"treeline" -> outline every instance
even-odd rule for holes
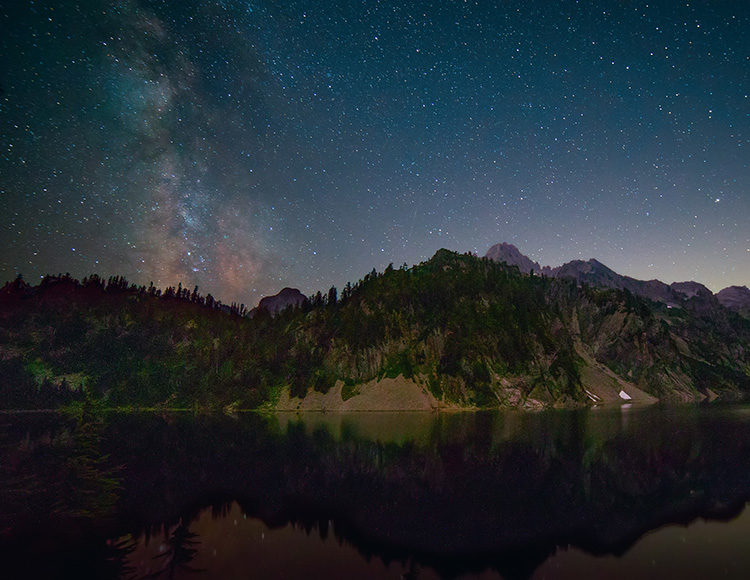
[[[106,281],[95,275],[79,282],[68,275],[45,277],[38,286],[30,287],[20,278],[0,289],[0,347],[3,351],[0,364],[4,385],[0,392],[0,405],[7,408],[59,406],[72,400],[91,399],[115,406],[132,405],[203,406],[226,403],[228,397],[233,397],[250,406],[258,405],[265,397],[257,389],[244,389],[252,381],[243,371],[252,355],[245,347],[256,342],[265,322],[250,325],[244,304],[224,305],[210,295],[203,296],[195,289],[191,292],[180,285],[163,290],[130,284],[122,277],[113,277]]]
[[[183,288],[180,281],[177,287],[169,286],[163,290],[157,287],[151,281],[148,287],[131,283],[123,276],[110,276],[106,281],[97,274],[93,274],[79,281],[68,274],[47,275],[42,278],[38,286],[31,286],[23,280],[23,276],[19,274],[15,281],[7,283],[0,291],[0,295],[8,299],[19,299],[28,298],[39,292],[43,292],[52,287],[66,287],[79,288],[85,290],[98,290],[104,293],[115,294],[130,293],[168,300],[187,302],[239,316],[246,316],[249,311],[244,304],[233,302],[228,305],[214,298],[211,294],[200,295],[197,284],[191,292],[188,288]]]

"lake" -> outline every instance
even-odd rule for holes
[[[363,578],[479,578],[680,577],[745,577],[750,569],[750,510],[744,510],[750,497],[750,405],[618,407],[536,412],[294,414],[215,416],[180,413],[113,413],[67,417],[51,413],[0,414],[0,545],[5,577],[186,578],[352,577]]]

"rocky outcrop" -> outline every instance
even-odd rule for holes
[[[262,298],[259,303],[257,309],[266,311],[273,315],[290,306],[299,306],[305,302],[306,298],[298,289],[294,288],[284,287],[280,292],[275,295]]]
[[[542,267],[538,263],[533,261],[519,251],[517,247],[511,244],[503,242],[495,245],[490,248],[484,257],[486,257],[500,263],[508,263],[506,264],[517,266],[522,273],[530,274],[532,271],[538,273],[542,271]]]

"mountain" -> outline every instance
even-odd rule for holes
[[[750,289],[746,286],[730,286],[718,292],[716,296],[717,300],[724,306],[745,316],[750,318]]]
[[[670,288],[685,298],[692,298],[698,296],[709,296],[713,294],[705,285],[692,281],[686,281],[684,282],[675,282],[670,284]]]
[[[677,282],[668,285],[656,279],[645,281],[619,274],[595,259],[570,261],[558,267],[550,268],[549,266],[541,267],[524,255],[513,244],[501,243],[491,247],[484,257],[497,261],[518,266],[520,271],[527,274],[532,271],[549,277],[574,279],[579,283],[597,287],[627,290],[633,294],[664,303],[670,306],[678,306],[683,300],[698,296],[704,298],[712,295],[711,291],[702,284],[693,281]],[[727,294],[727,304],[736,304],[743,303],[741,287],[732,287],[741,289]],[[745,304],[750,304],[750,299],[745,299]],[[739,307],[730,307],[739,312]]]
[[[540,265],[521,253],[516,246],[504,242],[492,246],[488,251],[485,256],[486,257],[500,263],[504,262],[510,265],[514,265],[518,267],[520,272],[528,274],[532,272],[539,273],[542,269]]]
[[[607,288],[626,289],[634,294],[669,304],[673,304],[679,301],[674,292],[668,285],[658,280],[644,281],[621,275],[617,273],[595,259],[591,259],[587,261],[574,260],[565,264],[558,268],[553,269],[552,276],[560,278],[565,277],[574,278],[580,283],[585,283],[595,287]]]
[[[37,286],[9,282],[0,291],[0,408],[46,408],[86,401],[109,407],[250,408],[326,410],[507,407],[536,408],[554,405],[583,405],[600,402],[671,400],[692,401],[708,398],[738,399],[750,394],[750,322],[724,307],[712,296],[682,299],[673,307],[643,299],[632,291],[582,284],[569,277],[528,276],[514,266],[440,249],[431,259],[418,265],[370,273],[338,294],[335,290],[272,315],[243,316],[244,308],[225,307],[207,296],[171,288],[163,292],[114,278],[107,283],[93,277],[80,282],[69,277],[47,277]],[[603,279],[613,276],[599,263],[580,262],[581,273]]]
[[[257,307],[259,309],[265,310],[273,315],[290,306],[299,306],[305,302],[306,298],[298,289],[285,287],[278,293],[272,296],[268,296],[261,299]]]

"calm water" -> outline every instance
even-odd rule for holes
[[[747,577],[750,566],[750,510],[743,509],[750,498],[750,405],[597,409],[538,413],[391,413],[280,415],[275,417],[120,414],[72,419],[50,414],[0,414],[0,553],[5,577],[187,578],[440,577],[524,578]]]

